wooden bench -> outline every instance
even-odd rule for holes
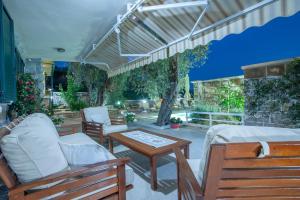
[[[103,162],[85,166],[63,172],[58,173],[27,183],[21,184],[14,173],[8,165],[1,151],[0,152],[0,177],[10,192],[8,195],[10,200],[40,199],[55,195],[55,199],[65,199],[63,200],[71,199],[85,195],[89,199],[101,199],[126,200],[126,191],[134,187],[131,184],[126,186],[125,179],[125,164],[130,160],[127,158],[110,160]],[[11,129],[23,119],[18,119],[8,125],[8,128],[0,128],[0,139],[4,136],[10,133],[9,129]],[[37,187],[57,182],[59,183],[52,186],[44,189],[34,189]],[[66,135],[65,131],[63,135]]]
[[[270,153],[264,157],[259,157],[262,147],[261,143],[243,143],[221,144],[212,144],[209,157],[207,164],[206,171],[204,174],[204,180],[202,186],[197,180],[182,152],[178,149],[175,150],[177,159],[178,189],[178,199],[195,200],[212,200],[216,199],[249,200],[288,199],[300,199],[300,142],[268,142]]]

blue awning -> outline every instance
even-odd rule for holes
[[[201,80],[206,80],[243,75],[242,66],[259,63],[296,57],[300,57],[300,25],[300,11],[296,14],[289,17],[281,17],[273,20],[261,27],[252,27],[240,34],[230,35],[219,41],[213,41],[211,44],[209,49],[208,60],[203,66],[199,67],[199,63],[195,63],[193,68],[190,73],[190,81]]]

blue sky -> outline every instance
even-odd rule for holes
[[[212,42],[210,46],[207,62],[203,66],[194,67],[190,72],[190,80],[206,80],[232,76],[243,75],[243,71],[241,70],[241,66],[258,63],[270,61],[278,60],[300,56],[300,12],[292,16],[276,18],[265,25],[261,27],[252,27],[239,34],[234,34],[227,36],[221,40]]]

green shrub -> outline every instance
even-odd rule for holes
[[[221,108],[217,105],[213,105],[206,103],[202,101],[197,101],[199,102],[196,102],[195,108],[192,110],[199,112],[221,112]]]
[[[40,92],[36,87],[35,81],[31,75],[32,74],[26,73],[25,74],[21,74],[18,76],[17,85],[17,100],[14,108],[18,115],[19,116],[23,115],[24,114],[31,114],[35,112],[38,112],[46,114],[52,120],[55,125],[59,125],[63,123],[64,121],[62,117],[58,116],[54,116],[54,112],[53,107],[47,107],[42,103],[42,99],[40,96]]]
[[[62,94],[62,98],[65,100],[69,107],[71,111],[79,111],[79,110],[84,108],[87,106],[86,103],[79,99],[78,100],[77,93],[80,89],[80,86],[77,85],[73,76],[69,75],[67,75],[67,90],[65,91],[64,92],[60,84],[60,86],[59,88]]]
[[[183,121],[179,118],[173,117],[170,119],[170,123],[173,124],[181,124],[182,122]]]
[[[127,123],[130,122],[134,122],[135,118],[135,113],[129,112],[128,111],[125,115],[125,116]]]

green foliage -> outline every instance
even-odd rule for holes
[[[109,79],[109,83],[108,88],[106,94],[106,102],[109,104],[115,105],[118,101],[125,101],[124,92],[126,88],[126,83],[128,78],[129,72],[127,72],[113,77]]]
[[[64,121],[63,117],[53,115],[55,114],[52,107],[47,107],[42,103],[42,99],[40,96],[40,92],[37,88],[35,82],[35,81],[29,72],[24,74],[19,74],[17,82],[17,100],[15,104],[15,108],[14,108],[18,115],[19,116],[23,115],[24,114],[31,114],[35,112],[45,113],[53,122],[56,125],[62,124]]]
[[[65,100],[69,107],[72,111],[77,111],[85,107],[86,107],[86,103],[79,99],[78,100],[77,93],[80,89],[80,87],[79,85],[75,83],[75,80],[73,76],[69,74],[68,76],[67,74],[67,90],[65,91],[64,92],[60,84],[60,90],[62,94],[63,99]]]
[[[252,80],[245,85],[247,91],[248,91],[246,108],[249,114],[253,116],[259,112],[264,110],[264,114],[269,115],[269,113],[278,112],[287,112],[291,119],[295,120],[299,120],[300,112],[300,59],[296,59],[288,64],[287,69],[287,73],[281,77],[273,78],[267,78],[255,80]]]
[[[39,104],[39,92],[36,88],[35,82],[31,75],[32,74],[26,73],[24,74],[19,74],[17,82],[17,100],[15,105],[15,109],[18,115],[20,116],[24,114],[30,114],[34,112]]]
[[[181,124],[183,121],[179,118],[173,117],[170,119],[170,123],[175,124]]]
[[[204,101],[199,101],[194,104],[196,104],[194,109],[192,110],[199,112],[221,112],[221,110],[220,106],[216,105],[212,105],[211,103]]]
[[[245,105],[244,94],[243,85],[239,86],[238,86],[231,81],[225,81],[227,82],[222,82],[220,87],[217,88],[217,101],[222,110],[222,111],[231,112],[243,112],[244,110],[244,103]]]
[[[170,75],[169,65],[169,61],[170,58],[163,59],[135,69],[110,78],[109,89],[107,93],[107,103],[114,105],[116,101],[122,101],[126,99],[138,99],[147,98],[154,99],[163,98],[170,86],[169,73]],[[177,57],[178,61],[178,66],[179,90],[185,91],[188,87],[186,85],[186,76],[189,71],[189,69],[193,67],[193,63],[197,62],[201,65],[205,62],[208,49],[208,46],[199,46],[192,50],[186,50],[185,52],[176,54],[172,57]]]
[[[56,125],[60,125],[64,123],[64,118],[59,116],[51,116],[51,118],[52,122]]]
[[[104,93],[106,85],[107,79],[107,72],[98,68],[95,66],[88,64],[72,63],[69,69],[69,74],[71,74],[74,78],[75,83],[80,87],[80,90],[85,89],[88,91],[89,99],[88,105],[92,106],[99,105],[101,104],[103,100],[101,95]]]
[[[135,113],[129,112],[128,111],[125,115],[125,116],[127,123],[134,122],[135,118]]]

